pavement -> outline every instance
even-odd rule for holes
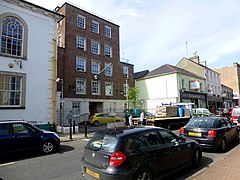
[[[216,180],[227,180],[225,179],[232,180],[240,180],[240,144],[234,148],[228,151],[223,158],[221,158],[215,162],[214,162],[203,168],[194,174],[187,178],[187,180],[209,180],[207,179]],[[94,132],[88,132],[85,136],[85,132],[80,133],[72,134],[72,138],[71,140],[69,134],[59,134],[61,141],[61,142],[74,141],[80,140],[87,141],[93,136]]]

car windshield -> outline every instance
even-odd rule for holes
[[[98,133],[98,132],[94,134],[94,135],[89,141],[86,146],[91,149],[94,150],[100,150],[100,149],[105,151],[108,152],[113,152],[118,140],[116,136],[110,135],[103,133]]]
[[[214,119],[208,118],[192,118],[187,125],[188,126],[190,126],[202,128],[210,128],[214,127],[215,122]]]

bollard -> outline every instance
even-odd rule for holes
[[[72,122],[70,122],[70,139],[72,139]]]
[[[89,138],[87,136],[87,128],[86,121],[84,122],[85,128],[85,138]]]
[[[73,122],[73,134],[75,134],[75,119]]]

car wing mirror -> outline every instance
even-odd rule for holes
[[[174,139],[170,142],[174,144],[174,146],[178,146],[179,144],[179,142],[175,139]]]

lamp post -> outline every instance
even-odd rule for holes
[[[63,126],[64,112],[64,93],[63,95],[64,91],[64,80],[60,78],[57,78],[56,81],[57,83],[61,83],[61,91],[60,106],[60,120],[61,132],[61,134],[63,130]]]

